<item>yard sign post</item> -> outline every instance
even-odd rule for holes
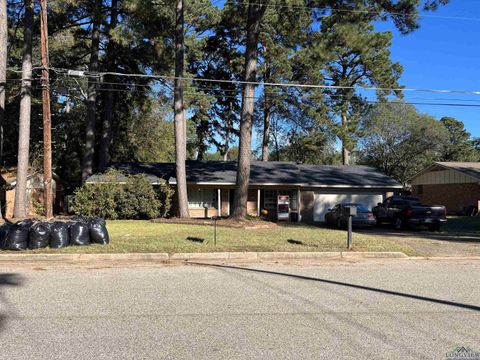
[[[348,224],[348,228],[347,245],[349,250],[351,250],[352,246],[352,217],[353,216],[349,215]]]
[[[214,223],[214,245],[216,248],[216,240],[217,224],[217,217],[215,217],[217,216],[213,217]]]
[[[357,214],[357,210],[356,206],[345,206],[346,209],[348,217],[348,227],[347,242],[347,246],[350,251],[352,248],[352,230],[353,216],[356,216]]]

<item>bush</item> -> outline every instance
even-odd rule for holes
[[[116,170],[109,170],[106,174],[106,181],[102,183],[92,184],[85,184],[75,192],[74,205],[74,209],[77,214],[90,217],[102,217],[108,219],[149,219],[166,215],[170,209],[173,190],[166,185],[164,185],[154,188],[144,174],[134,175],[128,175]]]

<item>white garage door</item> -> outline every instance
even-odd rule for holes
[[[333,208],[337,203],[361,203],[371,210],[378,203],[383,201],[383,193],[376,193],[368,192],[356,193],[340,192],[336,193],[328,192],[330,193],[315,192],[314,213],[314,222],[321,222],[325,221],[325,215],[329,208]]]

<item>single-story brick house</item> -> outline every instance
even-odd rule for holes
[[[279,195],[288,195],[290,217],[291,221],[314,222],[323,222],[325,213],[338,202],[360,202],[371,208],[387,196],[402,189],[402,185],[374,168],[363,166],[343,166],[307,165],[290,162],[266,162],[254,161],[251,165],[251,169],[247,209],[248,214],[256,216],[267,213],[269,218],[277,219],[277,201]],[[237,163],[233,161],[186,161],[187,171],[188,200],[190,216],[199,218],[217,216],[228,217],[232,209],[236,178]],[[144,173],[153,185],[167,183],[176,186],[175,167],[174,163],[113,163],[110,167],[132,174]],[[97,183],[103,181],[103,174],[96,174],[87,179],[86,183]]]
[[[425,204],[445,205],[449,213],[456,213],[471,214],[476,211],[478,211],[480,199],[480,162],[436,162],[413,177],[410,181],[413,195],[420,197]]]

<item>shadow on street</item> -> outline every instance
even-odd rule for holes
[[[240,267],[231,265],[212,264],[204,263],[189,262],[188,264],[203,266],[223,268],[244,271],[275,275],[299,279],[300,280],[314,281],[329,284],[346,287],[390,295],[400,297],[423,301],[456,307],[480,312],[480,306],[476,305],[460,303],[446,300],[439,299],[423,296],[378,288],[360,285],[337,281],[307,276],[285,273],[281,272],[257,269]]]
[[[8,317],[12,315],[14,311],[13,305],[8,302],[5,297],[3,291],[5,287],[15,287],[23,285],[24,280],[22,276],[18,274],[12,273],[0,273],[0,331],[4,331]]]

